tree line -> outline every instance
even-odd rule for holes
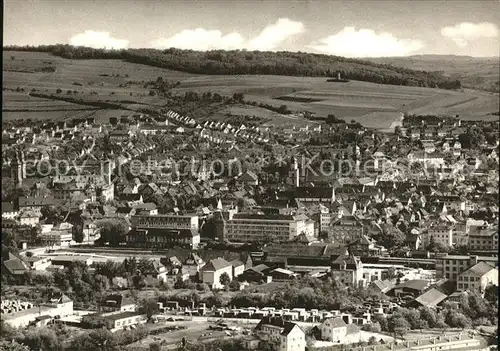
[[[365,81],[383,84],[428,87],[436,87],[446,89],[461,89],[461,82],[436,72],[419,71],[361,60],[336,56],[296,52],[269,52],[237,50],[228,51],[218,50],[204,52],[171,48],[166,50],[144,49],[108,50],[57,44],[58,45],[28,46],[6,46],[3,50],[48,52],[61,57],[71,59],[120,59],[130,62],[192,73],[221,75],[248,74],[298,76],[316,76],[331,77],[339,74],[347,79]]]

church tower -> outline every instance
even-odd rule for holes
[[[16,153],[16,158],[12,161],[11,166],[11,177],[14,182],[15,182],[16,186],[20,187],[22,184],[23,175],[22,170],[22,163],[18,153]]]
[[[288,174],[288,183],[293,186],[298,187],[300,186],[300,171],[296,157],[293,157],[293,162],[291,165],[290,170]]]
[[[25,159],[25,155],[24,151],[22,151],[20,152],[21,166],[21,175],[22,179],[26,179],[27,178],[26,163]]]

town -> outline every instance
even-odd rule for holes
[[[498,307],[498,122],[473,122],[450,116],[402,115],[391,133],[384,133],[328,115],[325,123],[303,127],[278,128],[195,120],[168,108],[156,114],[132,113],[100,123],[91,118],[63,121],[4,122],[2,156],[2,336],[45,350],[65,349],[82,350],[106,341],[119,349],[197,349],[217,342],[226,349],[287,350],[392,350],[484,349],[495,339]]]
[[[97,1],[5,0],[3,29],[0,300],[0,351],[498,351],[498,287],[500,144],[500,1],[423,1],[405,0],[351,1],[103,0]]]

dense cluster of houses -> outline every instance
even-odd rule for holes
[[[467,132],[467,126],[457,118],[405,118],[396,136],[380,136],[354,124],[342,127],[354,134],[355,142],[334,148],[311,142],[332,137],[341,127],[324,126],[279,128],[238,125],[220,121],[197,121],[169,109],[155,118],[139,114],[110,119],[109,123],[99,125],[92,117],[3,130],[3,172],[19,188],[28,187],[30,194],[12,202],[2,202],[2,228],[16,228],[25,242],[32,246],[35,232],[37,243],[48,248],[65,248],[78,244],[94,244],[100,237],[102,220],[120,221],[127,229],[118,246],[148,249],[188,248],[191,253],[185,258],[170,257],[168,266],[155,261],[145,275],[152,279],[171,283],[191,279],[215,289],[225,288],[221,276],[247,284],[294,280],[301,276],[330,277],[342,285],[373,288],[405,305],[437,307],[474,288],[483,292],[491,285],[498,285],[496,252],[498,244],[498,169],[498,145],[481,145],[480,150],[468,150],[459,142],[459,136]],[[237,313],[258,314],[262,319],[258,329],[265,331],[288,350],[301,350],[305,342],[302,329],[291,322],[310,318],[323,321],[317,332],[321,339],[339,342],[357,333],[355,323],[340,316],[311,312],[237,311]],[[6,272],[17,277],[29,270],[54,271],[76,260],[92,265],[90,256],[54,257],[41,256],[19,257],[12,255],[2,262]],[[85,324],[116,329],[145,322],[144,316],[132,309],[112,308],[107,301],[99,313],[85,316]],[[256,244],[261,248],[246,258],[203,257],[199,251],[208,241],[226,245]],[[304,157],[314,160],[316,153],[351,162],[356,168],[349,175],[318,171],[318,163],[303,164]],[[64,171],[41,173],[40,164],[60,159],[67,160]],[[46,213],[54,208],[64,208],[63,219],[51,224]],[[232,173],[231,162],[246,152],[245,166]],[[408,261],[428,267],[436,273],[432,276],[420,269],[408,270]],[[217,173],[211,166],[217,149],[219,160],[226,171]],[[399,271],[399,281],[385,273],[396,265]],[[203,153],[207,162],[179,162],[198,157]],[[166,153],[160,140],[173,143],[171,152]],[[83,231],[83,242],[77,244],[74,232]],[[360,319],[385,310],[379,306]],[[123,166],[129,167],[130,175],[116,172]],[[83,220],[77,224],[72,219],[75,212]],[[265,159],[269,156],[277,158],[275,166]],[[13,303],[11,310],[29,308]],[[404,265],[393,256],[397,255],[407,260]],[[445,254],[452,249],[466,254]],[[248,160],[263,162],[253,167]],[[385,256],[388,261],[372,261]]]

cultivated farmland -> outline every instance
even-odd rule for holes
[[[352,81],[345,83],[328,82],[325,78],[306,77],[245,75],[223,76],[192,74],[116,60],[72,60],[37,52],[4,52],[4,91],[3,104],[4,118],[48,118],[58,119],[91,114],[105,119],[110,115],[121,115],[124,111],[101,110],[94,111],[95,107],[60,101],[48,98],[36,98],[27,94],[33,89],[42,94],[55,94],[59,88],[61,96],[69,96],[91,102],[102,101],[119,104],[122,108],[135,110],[142,107],[157,108],[165,106],[166,102],[164,98],[149,95],[149,90],[143,86],[145,82],[154,80],[158,77],[181,84],[172,90],[172,94],[183,94],[188,91],[219,93],[230,97],[235,93],[243,93],[246,101],[266,104],[274,106],[286,105],[292,112],[308,111],[324,117],[333,114],[348,121],[354,120],[371,127],[386,128],[403,113],[460,115],[463,119],[492,119],[491,113],[499,111],[499,94],[469,90],[456,91],[428,88],[384,85],[366,82]],[[274,112],[264,113],[262,108],[247,105],[236,110],[222,106],[219,113],[243,114],[261,116],[280,124],[289,123],[313,123],[308,121],[289,118]]]

